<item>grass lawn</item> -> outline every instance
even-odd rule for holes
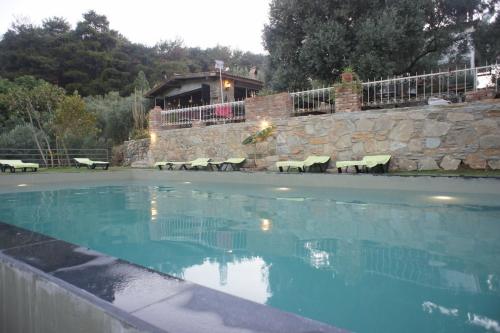
[[[85,167],[78,168],[74,167],[57,167],[53,168],[40,168],[36,173],[31,171],[23,172],[20,170],[16,170],[15,174],[38,173],[79,173],[102,172],[111,172],[132,169],[129,167],[111,167],[110,166],[108,170],[104,170],[100,167],[95,169],[89,169]],[[0,173],[0,175],[7,175],[12,174],[7,170],[6,172]]]
[[[407,176],[428,176],[457,177],[500,177],[500,170],[484,170],[462,169],[452,171],[440,170],[418,171],[394,171],[389,173],[390,175]]]

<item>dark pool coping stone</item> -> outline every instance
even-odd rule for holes
[[[5,223],[0,221],[0,260],[32,272],[89,301],[114,317],[140,330],[150,332],[241,332],[347,332],[347,331],[303,317],[227,294],[202,286],[79,246]]]

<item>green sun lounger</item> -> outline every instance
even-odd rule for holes
[[[280,161],[275,163],[280,172],[283,172],[286,167],[286,171],[288,171],[291,169],[298,169],[299,172],[304,172],[307,170],[311,171],[312,169],[317,167],[321,172],[325,172],[327,168],[328,164],[330,160],[330,156],[320,156],[310,155],[306,160],[302,161]]]
[[[16,171],[16,169],[20,169],[24,172],[26,172],[28,168],[35,172],[39,169],[39,164],[35,163],[25,163],[20,160],[0,160],[0,169],[3,173],[4,172],[8,169],[9,169],[11,173]]]
[[[224,161],[213,162],[209,162],[210,167],[212,167],[212,164],[216,166],[218,171],[225,171],[229,170],[230,166],[233,171],[239,171],[241,167],[244,163],[246,159],[247,158],[230,158]]]
[[[102,170],[107,170],[109,167],[109,162],[98,161],[94,161],[87,158],[74,158],[74,159],[76,163],[76,167],[79,168],[82,166],[85,166],[90,169],[94,169],[97,167],[101,167],[104,169]]]
[[[375,155],[373,156],[364,156],[362,160],[358,161],[337,161],[336,164],[339,173],[342,173],[342,168],[345,168],[345,171],[347,171],[348,167],[355,167],[356,172],[359,172],[364,169],[368,171],[376,171],[387,172],[391,155]]]
[[[194,169],[196,170],[201,167],[207,167],[209,166],[210,158],[197,158],[197,159],[190,161],[166,161],[156,162],[154,166],[159,168],[161,171],[163,167],[165,167],[169,170],[173,170],[174,165],[175,166],[180,166],[179,169],[180,170],[182,169],[187,170],[189,165],[189,169]]]

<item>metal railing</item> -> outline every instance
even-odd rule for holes
[[[192,127],[194,123],[202,123],[206,125],[210,125],[237,122],[241,122],[245,120],[245,101],[232,102],[192,107],[178,109],[161,111],[161,125],[168,128],[177,128]]]
[[[74,158],[82,157],[100,161],[109,161],[110,154],[108,149],[68,149],[67,152],[62,149],[42,149],[43,153],[46,157],[47,163],[45,163],[38,149],[1,148],[0,149],[0,159],[21,160],[27,163],[38,163],[42,167],[47,167],[74,166],[75,164]]]
[[[293,103],[293,109],[291,110],[292,116],[296,116],[312,114],[318,114],[333,113],[335,112],[334,91],[334,87],[328,87],[324,88],[321,88],[304,91],[289,93],[292,97]]]
[[[443,98],[451,102],[463,102],[467,93],[475,92],[488,89],[498,91],[500,75],[500,64],[491,65],[469,68],[441,71],[434,73],[401,77],[396,77],[388,79],[363,82],[362,106],[367,107],[385,105],[394,105],[396,106],[422,103],[427,101],[429,97]]]

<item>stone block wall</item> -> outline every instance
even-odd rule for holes
[[[461,165],[475,169],[500,169],[500,100],[490,100],[474,103],[454,104],[446,106],[425,106],[406,108],[388,109],[295,117],[288,117],[283,113],[281,118],[272,118],[268,111],[266,120],[276,126],[273,136],[264,142],[257,145],[257,168],[275,169],[275,162],[279,160],[304,159],[309,155],[330,155],[333,161],[342,160],[361,159],[364,155],[392,154],[391,169],[409,170],[444,169],[456,169]],[[134,142],[129,142],[131,157],[125,157],[131,163],[142,157],[142,165],[151,165],[158,160],[189,160],[199,157],[209,157],[215,159],[224,159],[230,157],[248,157],[249,165],[253,165],[254,147],[240,144],[246,137],[259,129],[261,119],[256,116],[261,113],[257,110],[252,118],[243,123],[225,124],[196,128],[156,131],[156,142],[137,148],[138,144]],[[286,101],[283,94],[274,100]],[[147,153],[138,153],[137,149],[147,149]],[[251,104],[253,99],[246,101]]]
[[[291,156],[299,158],[304,158],[311,154],[324,154],[332,156],[332,160],[343,160],[360,159],[363,155],[392,154],[391,168],[403,170],[456,169],[462,164],[475,169],[500,169],[500,101],[489,102],[435,107],[420,107],[366,111],[307,117],[307,119],[293,118],[282,124],[278,122],[277,153],[280,159],[287,159]]]
[[[160,106],[155,106],[149,113],[148,115],[149,119],[149,127],[150,131],[157,131],[161,129],[161,112],[162,110]]]
[[[356,82],[347,83],[337,84],[335,87],[335,106],[336,112],[346,112],[361,111],[361,107],[362,107],[360,91],[361,91],[361,84]]]
[[[282,93],[266,96],[258,96],[246,99],[245,102],[245,115],[247,121],[270,120],[271,119],[287,118],[290,116],[290,112],[293,103],[291,95],[288,93]]]
[[[124,142],[124,158],[123,165],[125,166],[144,167],[148,167],[154,164],[154,163],[150,157],[150,149],[151,139],[142,139],[140,140],[133,140]]]

